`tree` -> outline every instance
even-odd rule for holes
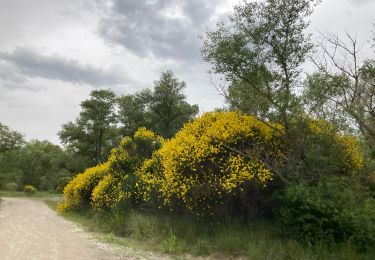
[[[58,182],[59,178],[72,176],[72,173],[67,168],[68,163],[70,158],[66,156],[66,152],[57,145],[55,145],[47,141],[31,140],[20,152],[19,160],[17,168],[22,171],[22,176],[20,182],[20,186],[31,185],[39,190],[53,190]]]
[[[152,94],[151,90],[146,89],[139,92],[133,95],[126,95],[118,98],[119,111],[118,112],[118,118],[122,125],[121,128],[121,134],[124,136],[132,136],[136,132],[139,127],[145,127],[151,129],[152,124],[151,119],[148,115],[148,105],[150,101]]]
[[[140,127],[145,127],[151,129],[159,135],[168,138],[172,137],[182,127],[184,123],[192,119],[197,114],[199,110],[197,105],[191,105],[186,102],[186,97],[182,92],[186,86],[185,82],[176,79],[171,71],[162,72],[160,79],[154,82],[154,91],[144,90],[133,95],[129,95],[119,98],[119,120],[123,127],[122,132],[128,135],[134,134],[135,131]]]
[[[13,131],[7,126],[1,123],[0,124],[0,153],[19,148],[25,143],[24,139],[22,134],[15,131]]]
[[[111,148],[115,146],[118,138],[116,125],[115,104],[116,97],[113,91],[109,90],[93,90],[90,95],[90,99],[86,100],[81,103],[82,110],[75,123],[69,122],[63,125],[61,130],[58,134],[60,138],[61,142],[77,153],[89,159],[92,165],[102,162],[105,160],[109,153]]]
[[[19,155],[19,150],[24,146],[25,142],[22,134],[18,132],[12,130],[7,126],[1,123],[0,124],[0,188],[6,188],[10,185],[12,186],[16,186],[20,179],[22,174],[20,170],[17,167],[20,158]],[[13,189],[17,187],[11,187]]]
[[[300,101],[296,93],[299,87],[300,66],[304,63],[306,58],[312,47],[310,36],[305,34],[305,30],[310,24],[304,20],[312,13],[313,7],[318,1],[312,0],[267,0],[247,3],[236,6],[234,15],[230,16],[229,24],[219,23],[217,31],[207,33],[202,52],[204,59],[212,64],[211,71],[225,76],[226,80],[232,84],[230,88],[222,87],[223,94],[231,105],[238,106],[236,99],[239,95],[235,93],[239,90],[247,96],[253,96],[252,100],[261,108],[261,114],[267,119],[274,119],[284,125],[287,137],[291,118],[301,110]],[[241,88],[235,87],[236,84],[241,84]]]
[[[161,136],[169,138],[173,136],[180,129],[181,129],[184,123],[190,120],[197,114],[199,110],[197,105],[190,105],[185,101],[186,97],[182,92],[186,86],[185,82],[176,79],[171,71],[162,72],[160,79],[154,82],[154,90],[151,95],[149,104],[150,116],[153,123],[151,129]]]
[[[362,60],[360,58],[360,48],[356,39],[347,33],[348,41],[344,41],[336,35],[331,33],[322,34],[322,41],[320,44],[322,51],[321,57],[312,59],[318,68],[318,72],[308,77],[304,94],[309,113],[317,117],[332,121],[340,126],[344,126],[355,131],[359,130],[369,143],[375,148],[375,59],[369,58]]]

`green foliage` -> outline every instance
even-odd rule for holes
[[[55,191],[59,193],[62,193],[63,192],[65,187],[72,179],[72,177],[62,177],[57,180],[57,183],[55,187]]]
[[[3,153],[7,151],[12,150],[19,148],[23,146],[25,142],[22,134],[15,131],[13,131],[7,126],[1,123],[0,124],[0,153]]]
[[[308,118],[301,118],[292,124],[290,131],[294,139],[289,146],[289,162],[285,164],[282,170],[285,179],[292,183],[304,182],[313,184],[319,182],[320,178],[335,176],[355,176],[359,174],[363,168],[364,159],[358,143],[355,137],[351,135],[347,135],[339,133],[336,127],[332,124],[323,120],[316,120]]]
[[[67,156],[65,152],[58,146],[46,141],[40,141],[34,140],[30,142],[20,151],[19,160],[17,168],[22,171],[21,185],[30,184],[39,189],[40,190],[53,190],[57,183],[58,177],[71,176],[71,173],[66,169],[71,157]]]
[[[31,185],[25,185],[23,190],[24,190],[25,193],[29,195],[35,194],[38,190],[34,187]]]
[[[182,92],[186,86],[185,82],[181,82],[175,77],[171,71],[162,72],[160,79],[154,82],[154,91],[144,90],[134,95],[129,95],[119,98],[119,119],[123,126],[123,133],[126,135],[132,135],[140,127],[145,127],[150,129],[159,135],[168,138],[172,137],[183,125],[186,122],[192,119],[198,112],[198,105],[191,105],[186,102],[186,97]]]
[[[117,100],[119,108],[118,115],[119,122],[123,125],[121,127],[121,132],[123,136],[130,136],[134,134],[138,128],[143,127],[150,128],[152,124],[151,119],[147,112],[148,108],[148,104],[150,101],[151,91],[147,89],[139,92],[133,95],[127,95],[119,97]]]
[[[6,183],[5,186],[4,184],[2,188],[7,191],[16,191],[19,187],[19,185],[15,182],[8,182],[10,183]]]
[[[116,95],[110,90],[93,90],[90,95],[90,99],[86,100],[81,103],[82,110],[75,123],[71,122],[64,124],[62,129],[58,134],[62,143],[68,146],[69,148],[92,161],[88,166],[102,162],[106,160],[111,148],[117,144],[117,130],[115,125],[117,121],[115,114],[115,103]]]
[[[361,46],[360,47],[356,39],[348,34],[346,39],[340,39],[338,36],[331,33],[322,34],[322,51],[321,58],[314,61],[319,71],[311,75],[307,78],[304,94],[306,106],[311,114],[324,119],[329,120],[347,129],[354,131],[360,131],[374,150],[375,144],[375,94],[374,90],[375,78],[375,60],[372,56],[364,60],[359,59]]]
[[[233,82],[230,93],[224,89],[227,99],[232,106],[236,106],[236,99],[239,95],[235,91],[243,91],[245,96],[254,93],[252,99],[255,103],[252,108],[256,107],[260,108],[260,113],[270,119],[275,119],[284,124],[288,130],[287,125],[291,118],[301,110],[298,98],[295,94],[299,84],[300,67],[304,62],[312,47],[309,36],[304,32],[308,25],[306,18],[311,14],[313,5],[319,1],[307,0],[288,1],[284,0],[277,1],[271,0],[264,1],[246,2],[235,7],[235,13],[229,19],[228,24],[219,23],[216,31],[207,33],[202,52],[204,59],[212,64],[212,72],[224,75],[227,81]],[[235,86],[238,82],[241,86]]]
[[[150,111],[152,111],[151,116],[153,124],[151,129],[161,136],[168,138],[172,137],[183,125],[186,122],[192,119],[198,112],[198,106],[196,105],[191,106],[185,101],[186,97],[182,92],[182,91],[186,86],[185,82],[181,82],[175,77],[171,71],[162,72],[160,79],[154,83],[154,90],[151,96],[149,106]]]
[[[25,143],[23,135],[15,131],[13,131],[7,126],[1,123],[0,124],[0,188],[5,188],[10,183],[19,183],[22,173],[17,167],[19,159],[19,152]]]
[[[288,234],[282,235],[272,223],[266,222],[259,222],[243,223],[234,218],[223,221],[218,225],[206,220],[197,220],[188,215],[147,213],[136,211],[130,211],[126,214],[116,216],[111,213],[92,212],[68,213],[63,215],[76,222],[93,232],[100,232],[109,242],[139,249],[166,252],[177,254],[176,258],[194,258],[231,259],[235,258],[254,259],[331,259],[374,259],[374,250],[367,252],[359,252],[349,243],[338,244],[334,247],[329,247],[322,243],[318,243],[308,246],[293,238]]]
[[[347,180],[335,177],[321,179],[316,185],[309,185],[302,183],[287,187],[284,191],[279,194],[278,201],[280,206],[277,210],[277,218],[282,227],[286,232],[296,234],[300,237],[311,242],[324,241],[330,243],[335,243],[339,241],[349,241],[363,248],[370,248],[375,245],[375,222],[374,199],[364,200],[353,187],[354,184]]]

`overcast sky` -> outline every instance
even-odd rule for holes
[[[202,112],[224,105],[222,99],[212,85],[207,64],[202,62],[199,50],[203,42],[197,37],[204,34],[207,28],[214,28],[215,23],[231,12],[236,0],[67,0],[0,0],[0,121],[13,129],[24,133],[27,139],[46,139],[59,144],[57,133],[63,123],[75,120],[80,110],[79,104],[82,100],[87,99],[91,90],[102,88],[110,88],[119,94],[133,93],[144,88],[151,88],[154,80],[158,79],[161,71],[172,69],[178,78],[187,82],[186,94],[190,103],[198,104]],[[311,18],[310,32],[330,31],[340,34],[347,32],[357,35],[358,39],[364,43],[370,38],[372,27],[375,21],[375,0],[323,0]],[[371,51],[364,47],[364,55],[371,55]]]

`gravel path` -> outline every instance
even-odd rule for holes
[[[110,245],[98,242],[73,224],[60,217],[43,203],[37,200],[14,198],[3,198],[0,207],[0,259],[5,260],[29,260],[33,259],[42,260],[97,260],[138,259],[162,259],[154,255],[140,255],[136,252],[116,249]]]

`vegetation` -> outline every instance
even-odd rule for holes
[[[117,121],[114,111],[115,95],[111,90],[96,90],[91,92],[91,98],[82,102],[81,104],[82,110],[75,123],[69,122],[63,125],[62,129],[59,133],[59,136],[63,144],[65,144],[79,155],[84,157],[86,160],[91,161],[89,165],[103,162],[106,158],[112,146],[116,144],[116,140],[114,138],[116,129],[115,125]]]
[[[29,142],[25,141],[20,133],[15,132],[4,126],[0,138],[2,144],[4,149],[0,152],[0,189],[15,191],[22,191],[25,185],[31,185],[37,189],[43,191],[52,191],[56,189],[60,178],[70,178],[78,168],[72,153],[65,151],[58,146],[46,141],[33,140]]]
[[[197,105],[191,105],[186,102],[186,97],[182,92],[186,86],[185,82],[182,82],[175,78],[171,71],[162,72],[160,79],[154,82],[154,91],[144,90],[134,95],[128,95],[119,98],[119,120],[122,125],[122,133],[126,135],[132,135],[139,127],[145,127],[166,138],[169,138],[175,135],[185,122],[190,121],[197,114],[199,109]]]
[[[229,108],[206,113],[197,117],[198,106],[188,104],[183,91],[185,83],[178,80],[171,71],[163,72],[159,80],[155,81],[153,90],[144,90],[132,95],[118,97],[110,90],[92,91],[90,99],[81,103],[82,111],[76,121],[65,124],[59,134],[66,150],[47,142],[33,141],[26,144],[21,135],[1,125],[0,176],[1,188],[19,189],[25,185],[32,185],[39,190],[64,189],[64,198],[58,207],[59,212],[85,223],[90,227],[140,241],[169,253],[216,254],[247,256],[251,258],[299,259],[334,258],[373,258],[375,254],[375,180],[374,101],[375,61],[369,57],[361,63],[357,59],[359,50],[356,40],[348,35],[351,48],[333,34],[323,35],[322,60],[332,62],[332,67],[313,57],[317,71],[303,79],[302,66],[315,48],[306,32],[307,20],[318,0],[267,0],[239,4],[227,24],[219,23],[216,31],[207,33],[202,50],[203,57],[211,66],[211,72],[224,75],[224,84],[220,88]],[[348,56],[352,57],[352,64],[338,62]],[[337,49],[342,49],[345,53],[340,56]]]
[[[35,194],[37,191],[38,190],[31,185],[25,185],[24,190],[24,192],[28,195]]]

